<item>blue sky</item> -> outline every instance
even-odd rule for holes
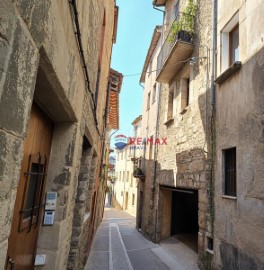
[[[162,23],[163,13],[152,8],[152,0],[117,0],[117,4],[119,7],[118,30],[117,35],[117,41],[113,48],[111,67],[124,75],[119,104],[119,131],[115,134],[123,133],[127,134],[132,128],[131,122],[142,113],[142,99],[143,89],[139,84],[140,75],[134,76],[125,76],[127,75],[141,73],[142,71],[145,59],[155,26]]]

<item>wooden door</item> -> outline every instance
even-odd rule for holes
[[[8,243],[8,249],[5,269],[16,270],[29,270],[34,268],[34,264],[39,228],[43,218],[44,198],[45,185],[48,159],[50,152],[52,139],[53,127],[52,123],[37,106],[33,104],[30,116],[30,120],[28,134],[24,142],[24,153],[21,167],[20,180],[18,186],[14,210],[12,225]]]

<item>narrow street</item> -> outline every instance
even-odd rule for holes
[[[197,265],[197,254],[190,248],[172,237],[159,244],[154,244],[143,237],[135,228],[135,218],[124,211],[120,211],[106,206],[104,214],[104,218],[97,232],[92,245],[91,252],[84,270],[134,270],[185,270],[194,270],[199,269]]]
[[[0,270],[248,270],[264,270],[264,15],[264,0],[88,0],[84,1],[70,0],[0,0]]]

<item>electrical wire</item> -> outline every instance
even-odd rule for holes
[[[72,18],[74,22],[76,39],[81,59],[82,63],[83,73],[84,71],[85,82],[86,88],[89,94],[91,95],[93,116],[96,129],[100,137],[101,139],[102,137],[98,127],[98,122],[96,112],[97,107],[96,104],[93,92],[91,89],[89,75],[87,65],[85,59],[84,53],[81,36],[80,26],[78,16],[78,12],[76,4],[76,0],[69,0],[71,11]]]
[[[181,61],[180,61],[172,65],[174,66],[184,63],[188,62],[192,59],[194,58],[192,57],[189,58],[185,60]],[[138,76],[142,74],[142,71],[141,73],[129,74],[123,75],[123,77],[131,77]],[[161,68],[161,69],[152,70],[145,73],[148,74],[159,71],[163,70],[165,68]]]

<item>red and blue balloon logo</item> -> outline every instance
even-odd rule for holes
[[[115,146],[120,150],[124,149],[127,146],[128,142],[128,138],[125,136],[121,134],[120,134],[116,136],[115,137]]]

